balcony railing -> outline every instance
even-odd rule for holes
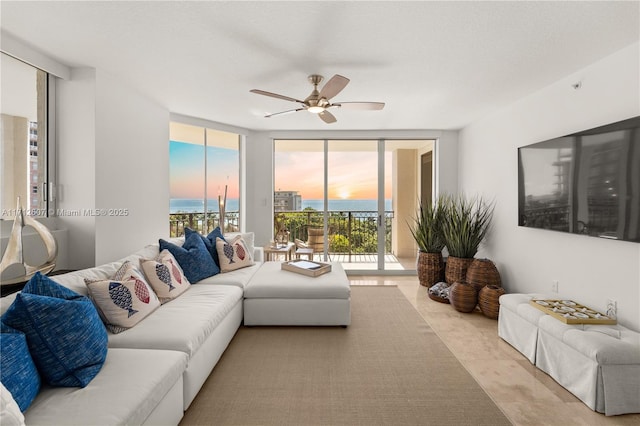
[[[350,255],[373,254],[377,253],[378,242],[377,235],[378,216],[377,212],[367,211],[329,211],[328,216],[328,231],[329,253],[334,254]],[[279,211],[275,215],[289,232],[290,242],[296,239],[308,241],[308,228],[323,228],[324,212],[311,210],[303,211]],[[188,227],[206,235],[219,224],[218,213],[212,212],[207,215],[206,221],[203,213],[178,213],[170,214],[170,232],[172,237],[184,235],[184,227]],[[385,254],[392,254],[392,227],[393,211],[385,211],[381,219],[385,221]],[[225,231],[230,232],[238,230],[238,212],[227,212],[225,220]]]
[[[170,236],[175,237],[184,235],[184,228],[188,227],[204,235],[207,234],[220,224],[218,212],[208,212],[206,219],[204,213],[200,212],[196,213],[171,213],[169,218],[170,226]],[[226,212],[225,217],[225,232],[234,232],[239,230],[238,222],[239,216],[239,212]]]

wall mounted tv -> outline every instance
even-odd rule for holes
[[[640,116],[633,118],[518,148],[519,225],[524,226],[627,241],[640,242]]]

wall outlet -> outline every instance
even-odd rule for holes
[[[552,283],[551,287],[551,291],[554,293],[558,293],[559,281],[557,280],[553,280]]]
[[[607,302],[606,310],[605,314],[614,320],[617,316],[617,301],[612,299],[608,299]]]

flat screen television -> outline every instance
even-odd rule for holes
[[[519,225],[523,226],[640,243],[640,116],[518,148],[518,181]]]

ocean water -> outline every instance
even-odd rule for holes
[[[338,199],[336,200],[328,200],[328,211],[377,211],[377,200],[350,200]],[[204,201],[201,199],[170,199],[170,213],[178,213],[180,212],[189,213],[204,212]],[[309,207],[321,212],[324,207],[324,200],[302,200],[302,209]],[[238,199],[227,199],[227,203],[226,212],[233,212],[238,211],[239,207],[239,203]],[[209,212],[218,212],[218,199],[210,199],[207,206]],[[385,200],[385,210],[391,211],[391,199]]]

